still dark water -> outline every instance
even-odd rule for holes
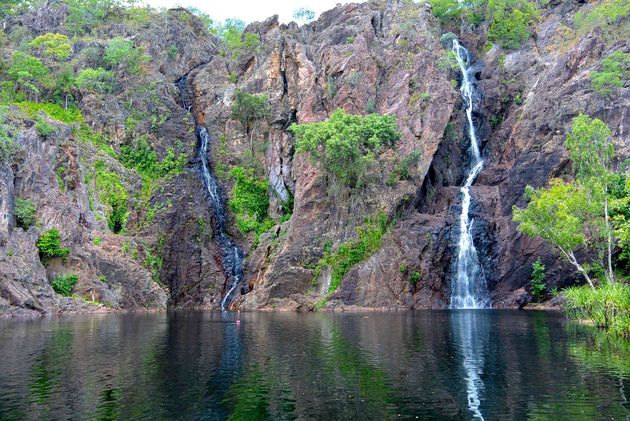
[[[180,312],[165,314],[99,315],[33,320],[0,320],[0,420],[226,420],[303,420],[476,419],[497,420],[630,420],[630,343],[618,342],[567,323],[559,313],[500,311],[430,311],[420,312],[348,314],[222,313]]]

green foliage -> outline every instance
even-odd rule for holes
[[[610,202],[611,216],[613,224],[614,236],[619,240],[618,244],[621,250],[618,256],[618,262],[627,273],[630,273],[630,177],[626,176],[623,189],[613,192],[613,198]]]
[[[48,103],[41,103],[25,101],[17,104],[19,108],[33,118],[35,118],[38,112],[43,111],[50,117],[56,120],[67,123],[83,122],[83,117],[79,108],[77,107],[70,107],[67,109],[56,104]]]
[[[397,171],[400,180],[407,180],[411,178],[410,169],[413,165],[417,164],[422,154],[420,150],[415,150],[406,156],[405,156],[398,166]]]
[[[439,58],[437,62],[437,67],[442,71],[458,70],[459,68],[457,59],[457,55],[454,51],[448,50],[445,55]]]
[[[39,51],[42,56],[56,60],[67,60],[70,56],[72,52],[72,45],[66,35],[54,33],[46,33],[48,34],[41,35],[37,37],[32,41],[29,44],[34,50]]]
[[[489,41],[497,43],[505,48],[512,49],[518,48],[529,38],[530,34],[529,26],[538,18],[539,14],[536,4],[528,0],[488,0],[487,9],[487,15],[490,21],[488,36]]]
[[[243,233],[252,232],[260,234],[269,229],[274,223],[268,216],[269,199],[268,194],[268,184],[267,180],[260,180],[255,177],[251,171],[247,171],[241,167],[234,167],[230,172],[230,176],[234,178],[235,182],[229,202],[230,209],[235,213],[237,226]]]
[[[113,73],[102,68],[92,69],[94,68],[87,68],[80,71],[76,79],[76,85],[80,90],[101,93],[109,93],[113,90],[114,82],[114,77]]]
[[[432,12],[440,21],[442,25],[453,26],[457,25],[462,19],[470,22],[476,25],[482,18],[484,12],[485,0],[428,0],[432,8]]]
[[[135,48],[133,42],[133,41],[120,37],[115,37],[110,40],[105,48],[104,61],[111,66],[124,66],[128,73],[132,75],[136,75],[140,73],[141,65],[147,62],[149,58],[143,51],[141,48]]]
[[[536,302],[540,302],[544,296],[546,286],[544,282],[545,278],[545,267],[541,261],[539,257],[532,265],[532,271],[530,283],[531,285],[531,292],[533,297]]]
[[[17,51],[13,54],[11,64],[7,72],[8,77],[15,82],[16,88],[31,97],[37,97],[44,86],[49,86],[50,81],[49,76],[49,72],[45,65],[38,59],[25,53]]]
[[[36,208],[32,201],[29,199],[16,198],[15,203],[14,215],[15,215],[17,226],[18,226],[26,230],[34,224],[36,220]]]
[[[184,154],[175,155],[173,148],[168,148],[165,157],[161,160],[159,160],[156,153],[149,144],[144,136],[137,141],[135,145],[123,145],[121,148],[120,160],[126,167],[135,169],[140,174],[145,177],[152,179],[156,179],[181,172],[185,166],[187,161],[187,156]]]
[[[326,268],[331,268],[332,272],[331,277],[331,283],[328,291],[329,295],[336,291],[347,272],[355,265],[371,256],[380,247],[383,236],[387,229],[387,218],[385,214],[381,212],[377,216],[367,219],[364,225],[357,228],[357,238],[343,243],[334,251],[327,251],[321,259],[317,263],[314,275],[314,280],[316,280]]]
[[[574,18],[574,22],[578,32],[583,33],[589,32],[597,27],[602,28],[605,32],[609,32],[613,26],[630,15],[630,3],[626,0],[603,0],[596,5],[589,11],[584,12],[580,11],[575,14]]]
[[[624,283],[616,283],[612,284],[605,284],[596,289],[591,289],[587,287],[573,287],[565,289],[563,293],[565,300],[565,308],[569,317],[576,319],[589,319],[597,326],[605,329],[611,333],[621,336],[630,337],[630,286]]]
[[[68,5],[69,13],[64,26],[71,32],[75,34],[82,34],[90,31],[97,24],[103,21],[114,6],[121,3],[117,0],[63,0]]]
[[[63,275],[60,275],[54,278],[50,283],[54,291],[58,294],[68,297],[70,296],[74,287],[78,281],[78,276],[74,274],[67,274]]]
[[[327,99],[332,100],[336,94],[338,87],[337,89],[336,78],[331,75],[329,75],[327,79],[326,90]]]
[[[260,36],[256,33],[248,32],[244,32],[245,25],[244,21],[237,19],[226,19],[223,25],[216,26],[213,32],[223,41],[223,46],[221,50],[222,55],[231,57],[233,59],[238,60],[244,54],[250,52],[259,52],[261,43]]]
[[[607,97],[611,96],[615,91],[623,86],[625,81],[630,78],[630,53],[625,53],[617,51],[604,58],[601,62],[602,71],[596,71],[591,73],[591,83],[593,88],[600,96]]]
[[[57,229],[53,228],[41,234],[36,244],[41,256],[47,258],[61,257],[65,259],[69,253],[69,249],[61,246],[61,240],[59,231]]]
[[[420,273],[416,271],[416,272],[411,273],[409,277],[409,282],[415,287],[418,283],[419,282],[421,277]]]
[[[92,241],[93,244],[97,246],[101,245],[102,241],[102,237],[96,235]]]
[[[41,115],[37,115],[35,118],[35,128],[39,135],[46,139],[56,133],[57,130],[56,127],[48,123],[47,119]]]
[[[268,99],[266,95],[254,95],[238,89],[235,94],[234,101],[232,105],[232,118],[240,121],[244,129],[249,133],[254,123],[262,120],[268,117],[270,113]]]
[[[177,46],[176,45],[172,45],[168,47],[167,52],[169,59],[174,60],[177,58],[178,50]]]
[[[366,179],[367,173],[376,160],[376,156],[380,153],[383,148],[392,148],[401,136],[397,129],[396,121],[393,116],[372,114],[365,116],[347,114],[344,110],[338,109],[325,121],[298,125],[294,123],[289,129],[297,137],[296,152],[309,152],[312,159],[329,174],[333,176],[344,185],[352,187],[361,186]]]
[[[95,185],[101,201],[108,208],[106,216],[109,228],[115,233],[118,233],[124,229],[129,213],[127,209],[128,193],[124,187],[117,173],[109,171],[104,161],[98,160],[95,165]]]
[[[0,164],[8,161],[12,158],[14,154],[17,149],[14,139],[15,133],[16,132],[15,127],[7,123],[7,107],[0,106]]]
[[[145,247],[145,256],[143,262],[144,267],[150,271],[152,278],[154,282],[160,283],[160,273],[163,263],[163,259],[149,249],[149,248]]]

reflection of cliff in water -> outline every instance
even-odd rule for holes
[[[588,333],[569,334],[563,316],[546,313],[475,310],[363,314],[223,313],[176,312],[169,314],[121,315],[15,322],[0,320],[0,407],[0,420],[57,419],[201,419],[205,420],[246,419],[393,419],[469,419],[624,419],[629,415],[621,391],[630,388],[628,372],[623,370],[626,354],[611,346],[604,346]]]

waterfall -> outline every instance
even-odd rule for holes
[[[197,127],[197,135],[200,141],[199,154],[199,159],[201,163],[201,173],[204,185],[208,193],[212,206],[215,222],[213,228],[221,250],[222,258],[222,263],[227,279],[226,287],[227,291],[221,302],[221,310],[229,306],[233,299],[233,293],[239,286],[243,278],[243,267],[244,253],[232,239],[230,239],[226,232],[226,220],[225,205],[218,182],[210,168],[208,160],[208,149],[212,139],[210,135],[205,127]]]
[[[464,185],[460,188],[462,199],[461,213],[459,217],[459,225],[460,231],[459,235],[457,259],[456,263],[457,273],[452,285],[450,308],[486,308],[491,306],[487,289],[485,276],[479,262],[478,254],[473,242],[472,231],[474,220],[470,219],[469,212],[471,201],[470,188],[483,167],[483,160],[481,156],[473,115],[475,104],[476,88],[471,77],[470,60],[469,53],[457,40],[453,40],[453,47],[462,75],[461,94],[466,110],[468,134],[470,142],[469,153],[470,163],[467,171]]]

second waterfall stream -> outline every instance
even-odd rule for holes
[[[471,202],[470,188],[483,167],[483,160],[481,156],[478,138],[473,115],[477,93],[470,65],[470,54],[457,40],[453,40],[453,50],[456,55],[458,64],[462,74],[461,93],[466,111],[469,145],[468,153],[470,162],[465,173],[464,185],[460,188],[462,199],[461,212],[459,216],[459,238],[457,247],[456,276],[451,285],[451,294],[450,307],[455,309],[468,308],[487,308],[491,306],[485,276],[479,261],[478,253],[474,245],[472,231],[474,221],[469,214]]]

